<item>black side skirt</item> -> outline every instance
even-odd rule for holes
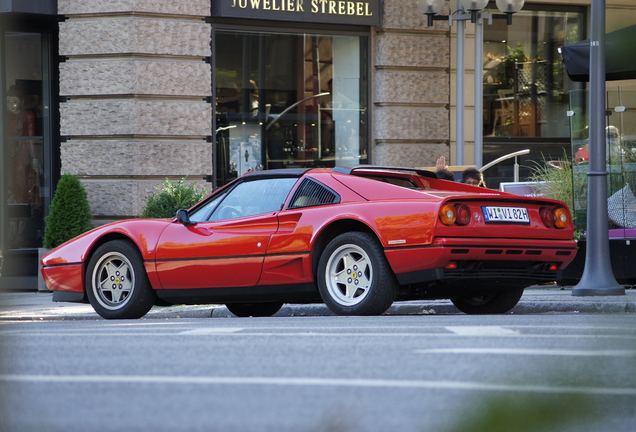
[[[162,289],[154,291],[160,299],[172,304],[184,304],[188,305],[201,304],[251,303],[258,302],[271,302],[280,301],[286,303],[308,303],[323,302],[314,283],[307,284],[299,284],[264,286],[217,288],[179,289]]]

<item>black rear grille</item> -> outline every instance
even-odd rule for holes
[[[514,279],[540,281],[552,281],[556,280],[557,270],[549,270],[550,263],[540,262],[514,261],[466,261],[462,262],[457,262],[457,269],[444,269],[444,279]]]

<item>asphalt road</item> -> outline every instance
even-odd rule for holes
[[[360,317],[315,316],[306,317],[174,319],[119,321],[92,320],[0,322],[0,431],[292,431],[297,432],[412,431],[493,431],[496,422],[504,422],[506,431],[519,431],[519,422],[533,431],[634,431],[636,415],[636,314],[560,314],[482,316],[440,315]]]

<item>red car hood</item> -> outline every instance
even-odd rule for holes
[[[132,219],[112,223],[98,227],[92,230],[80,235],[57,247],[43,257],[40,263],[44,266],[69,264],[86,262],[97,241],[104,237],[126,236],[135,242],[142,254],[144,260],[153,258],[157,242],[160,235],[167,226],[174,222],[170,219]]]

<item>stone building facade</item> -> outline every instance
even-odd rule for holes
[[[187,176],[191,179],[200,179],[211,172],[211,147],[205,138],[211,134],[212,105],[205,100],[211,96],[210,42],[211,28],[205,21],[210,9],[209,0],[172,2],[154,1],[109,1],[59,0],[59,12],[68,18],[59,24],[59,52],[66,60],[60,64],[60,95],[67,99],[60,106],[60,134],[66,139],[61,144],[61,172],[79,175],[88,194],[96,222],[140,215],[145,198],[163,179]]]
[[[211,5],[209,0],[163,2],[150,0],[114,1],[58,0],[59,11],[66,19],[59,24],[60,83],[60,94],[65,100],[60,104],[61,171],[78,175],[87,190],[96,223],[140,215],[145,197],[166,178],[174,179],[186,176],[204,186],[203,178],[212,173],[212,145],[205,139],[211,135],[212,104],[207,102],[212,95],[211,80],[211,25],[207,20]],[[449,65],[450,43],[448,26],[440,23],[429,29],[414,2],[386,1],[383,5],[383,25],[371,29],[371,94],[372,102],[371,163],[398,166],[424,166],[432,164],[440,154],[449,156]]]

